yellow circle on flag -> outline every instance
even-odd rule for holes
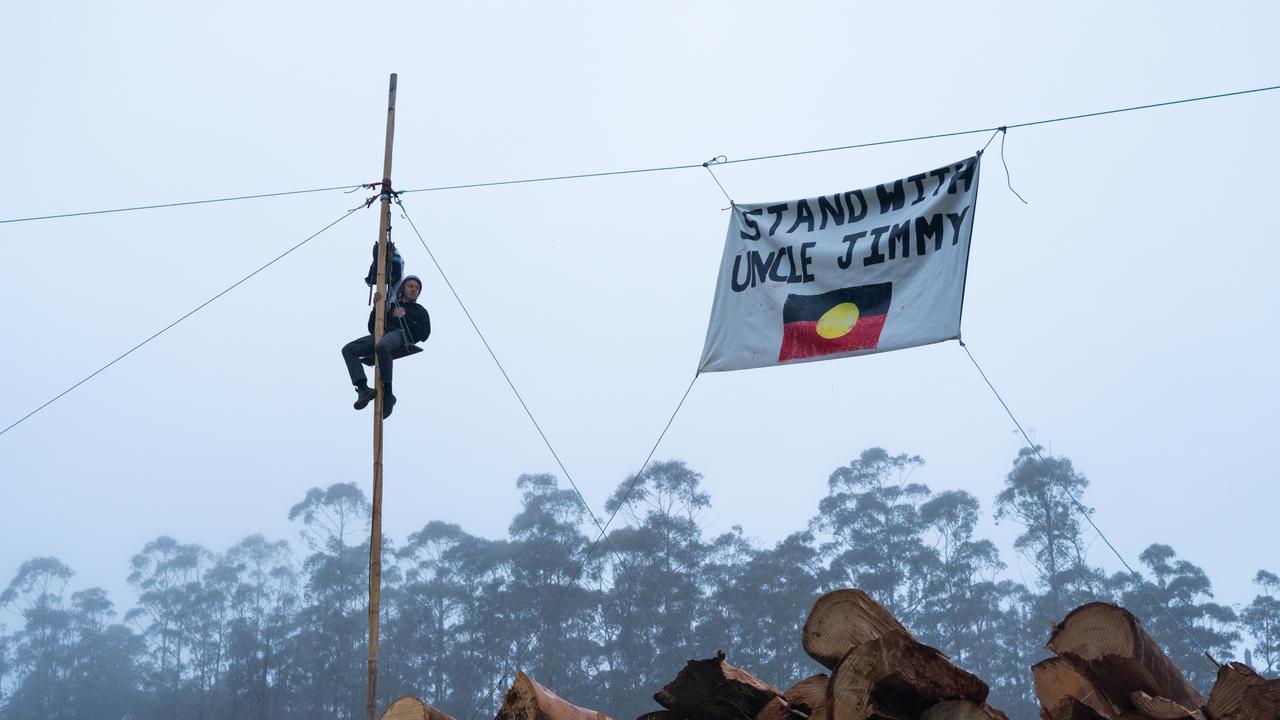
[[[823,314],[819,320],[816,329],[818,334],[825,339],[834,339],[848,334],[858,321],[860,312],[856,304],[847,302],[835,306]]]

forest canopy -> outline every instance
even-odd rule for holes
[[[813,519],[771,547],[759,546],[738,528],[710,537],[701,522],[713,505],[698,473],[680,460],[660,462],[621,482],[604,509],[619,518],[602,541],[578,497],[550,474],[521,475],[515,483],[523,502],[504,539],[477,538],[451,522],[431,521],[404,539],[385,539],[379,708],[404,693],[421,697],[461,720],[493,716],[518,667],[571,701],[626,719],[656,708],[651,698],[688,659],[726,651],[734,663],[781,687],[820,669],[797,648],[803,622],[816,596],[831,588],[859,587],[871,594],[916,635],[992,685],[990,702],[1018,720],[1038,717],[1029,667],[1044,657],[1049,627],[1077,605],[1100,598],[1127,606],[1202,693],[1215,678],[1203,650],[1222,661],[1239,656],[1270,678],[1280,673],[1280,577],[1264,568],[1254,578],[1258,595],[1239,610],[1214,602],[1209,577],[1166,544],[1152,544],[1139,555],[1139,574],[1107,574],[1089,559],[1087,525],[1068,493],[1082,499],[1089,483],[1067,459],[1023,451],[1015,458],[991,512],[1019,529],[1014,550],[1031,572],[1020,583],[1007,579],[996,544],[974,535],[984,510],[979,499],[964,491],[935,492],[910,477],[924,459],[872,447],[832,473]],[[0,718],[202,718],[363,717],[370,502],[354,483],[309,490],[287,513],[297,530],[296,542],[253,535],[220,552],[165,536],[150,541],[129,560],[127,580],[138,598],[132,608],[118,608],[100,588],[74,589],[74,570],[52,556],[25,561],[0,597]]]

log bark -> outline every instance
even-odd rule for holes
[[[1214,720],[1275,720],[1280,717],[1280,680],[1267,680],[1258,675],[1253,669],[1242,663],[1232,662],[1221,667],[1205,708],[1206,713]]]
[[[1071,658],[1117,705],[1131,705],[1130,693],[1137,691],[1166,698],[1188,708],[1198,708],[1204,704],[1204,700],[1146,632],[1136,617],[1122,608],[1108,603],[1094,602],[1075,609],[1056,627],[1047,646],[1060,656]]]
[[[781,701],[781,693],[749,673],[726,662],[724,652],[719,652],[714,658],[703,660],[690,660],[673,681],[653,696],[660,705],[687,720],[742,720],[755,717],[772,701]]]
[[[832,670],[848,652],[858,644],[870,641],[889,633],[899,633],[910,637],[910,633],[899,621],[866,593],[858,589],[841,589],[823,595],[815,603],[803,627],[802,642],[805,651],[814,659]]]
[[[920,716],[920,720],[1008,720],[1007,716],[1002,712],[986,704],[979,704],[964,700],[949,700],[938,703],[929,708]]]
[[[1066,699],[1071,698],[1082,704],[1089,706],[1099,717],[1106,719],[1116,718],[1121,711],[1083,674],[1067,658],[1055,657],[1040,662],[1032,667],[1033,678],[1036,696],[1041,706],[1041,717],[1046,718],[1056,717],[1055,714]]]
[[[603,713],[574,705],[562,699],[553,692],[537,683],[519,670],[514,684],[504,697],[502,705],[495,720],[613,720],[610,716]]]
[[[870,641],[861,643],[847,653],[834,670],[828,686],[828,704],[831,720],[914,720],[930,707],[944,700],[966,700],[978,704],[984,703],[989,688],[982,680],[956,667],[939,651],[900,633],[891,633]]]
[[[1138,713],[1143,716],[1152,720],[1206,720],[1198,709],[1189,709],[1169,699],[1157,696],[1152,696],[1142,691],[1134,691],[1131,695],[1131,701]]]

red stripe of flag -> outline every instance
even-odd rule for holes
[[[783,324],[783,337],[778,359],[779,362],[876,348],[887,314],[860,316],[852,329],[846,334],[839,337],[828,339],[818,334],[817,329],[818,321],[798,321]]]

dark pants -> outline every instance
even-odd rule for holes
[[[347,343],[342,349],[342,355],[350,376],[352,384],[358,386],[367,382],[367,376],[359,358],[375,355],[374,341],[370,334]],[[393,358],[397,352],[405,350],[406,344],[404,332],[398,330],[387,331],[376,346],[376,361],[381,380],[385,384],[391,384]]]

